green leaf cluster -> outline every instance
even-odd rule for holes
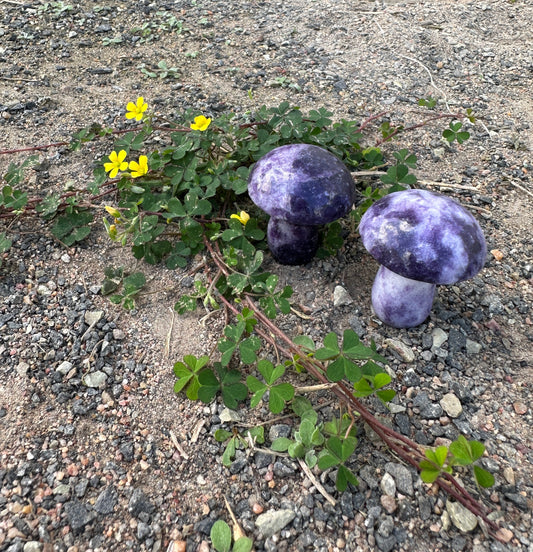
[[[486,488],[493,486],[495,481],[494,476],[476,463],[483,455],[485,451],[485,446],[478,441],[473,440],[469,441],[461,434],[449,447],[441,446],[433,450],[429,449],[424,452],[427,459],[420,462],[421,474],[422,480],[427,483],[433,483],[436,479],[444,474],[451,474],[454,466],[470,466],[477,484],[481,487]]]
[[[347,437],[343,439],[337,436],[333,436],[326,440],[326,447],[320,453],[318,457],[318,466],[322,471],[330,468],[337,467],[336,487],[339,492],[344,492],[350,482],[353,486],[358,486],[358,481],[353,472],[344,464],[354,452],[357,444],[357,439],[354,437]]]
[[[281,365],[275,366],[264,358],[257,363],[257,369],[264,378],[264,382],[251,375],[247,377],[246,382],[248,388],[252,394],[250,405],[253,408],[258,405],[267,391],[269,395],[269,410],[275,414],[280,413],[284,408],[286,403],[290,401],[294,395],[294,387],[288,382],[274,383],[285,374],[285,367]]]
[[[218,362],[214,362],[214,369],[209,368],[201,372],[198,377],[198,381],[200,386],[198,390],[198,398],[206,403],[211,402],[216,395],[220,392],[224,403],[228,408],[235,410],[240,402],[247,398],[248,394],[247,387],[240,381],[242,376],[240,371],[235,369],[229,369]]]
[[[375,395],[385,404],[391,401],[396,395],[395,391],[391,389],[382,389],[391,383],[391,376],[372,361],[367,361],[362,367],[362,376],[360,380],[354,383],[354,396],[361,398]]]
[[[453,121],[449,123],[449,127],[443,131],[442,135],[447,141],[451,143],[457,140],[458,143],[461,144],[470,138],[470,133],[461,129],[464,125],[459,121]]]
[[[243,432],[239,432],[235,429],[232,431],[221,429],[216,430],[214,436],[216,441],[223,443],[227,443],[222,457],[222,462],[224,466],[229,467],[231,464],[238,448],[246,448],[253,444],[263,444],[265,440],[264,437],[264,426],[256,426],[258,427],[253,427]]]
[[[127,310],[133,310],[135,307],[135,298],[146,283],[146,279],[143,273],[137,272],[126,275],[123,267],[113,268],[115,267],[106,267],[104,270],[105,279],[102,283],[101,290],[103,295],[108,295],[111,302],[115,304],[120,305]]]
[[[322,430],[322,424],[318,423],[318,414],[313,408],[309,400],[304,397],[296,396],[291,406],[294,412],[300,419],[300,423],[298,427],[294,432],[293,439],[285,437],[280,437],[274,440],[271,445],[272,450],[279,452],[287,452],[293,458],[302,458],[310,468],[314,467],[317,462],[316,448],[322,446],[325,440]]]
[[[328,333],[324,339],[322,348],[316,350],[314,355],[317,360],[328,361],[326,374],[329,380],[333,382],[337,382],[346,379],[351,382],[358,382],[363,375],[361,367],[355,361],[372,359],[376,361],[385,362],[387,361],[375,351],[375,347],[368,347],[362,343],[356,333],[349,329],[344,331],[343,336],[342,345],[339,345],[337,333],[332,332]]]
[[[240,359],[243,364],[253,364],[257,359],[257,352],[261,346],[261,341],[257,335],[250,335],[258,321],[253,316],[253,312],[246,308],[242,312],[237,318],[237,323],[234,325],[227,325],[224,329],[224,333],[225,337],[219,340],[218,345],[218,350],[222,353],[221,360],[222,366],[228,366],[235,352],[238,350],[240,354]]]
[[[90,233],[91,229],[89,225],[93,220],[93,214],[88,210],[78,208],[76,205],[71,205],[66,209],[65,213],[57,218],[51,228],[52,234],[60,241],[66,245],[70,246],[85,239]]]

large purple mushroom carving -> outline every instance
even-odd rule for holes
[[[451,284],[471,278],[483,268],[486,257],[486,243],[482,229],[470,212],[453,200],[443,195],[427,191],[414,189],[389,194],[372,205],[360,220],[359,230],[364,246],[380,265],[372,290],[372,303],[375,313],[385,324],[399,328],[407,328],[419,325],[426,319],[431,310],[437,284]]]
[[[308,263],[314,256],[319,244],[319,227],[344,216],[351,210],[354,202],[355,187],[350,173],[342,161],[333,154],[318,146],[306,144],[291,144],[275,148],[257,161],[250,174],[248,185],[249,196],[255,204],[270,215],[267,231],[267,238],[270,250],[273,256],[280,264],[297,265]]]

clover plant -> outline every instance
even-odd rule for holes
[[[289,337],[275,321],[291,311],[292,287],[280,285],[278,275],[265,269],[267,216],[248,199],[248,178],[255,163],[277,147],[297,143],[317,146],[334,155],[357,179],[367,182],[360,188],[363,200],[346,218],[321,228],[319,255],[335,254],[342,245],[344,235],[357,240],[355,229],[367,208],[384,196],[417,181],[411,172],[417,159],[405,149],[394,152],[390,163],[380,146],[404,132],[442,120],[452,121],[443,136],[447,141],[467,139],[466,132],[458,123],[474,119],[470,113],[437,113],[432,99],[420,104],[430,109],[430,117],[408,127],[384,119],[386,114],[375,115],[362,122],[343,120],[334,123],[331,112],[321,107],[305,113],[287,102],[239,114],[229,112],[213,117],[191,109],[166,119],[153,112],[143,96],[126,104],[127,128],[118,130],[94,124],[77,132],[70,141],[34,147],[35,150],[68,145],[74,151],[97,139],[110,144],[107,155],[97,164],[86,190],[71,189],[39,198],[23,190],[26,169],[36,158],[8,167],[0,197],[0,218],[7,219],[20,216],[41,215],[58,238],[69,246],[86,237],[94,226],[93,217],[98,205],[105,230],[112,241],[131,248],[134,257],[151,264],[161,263],[169,269],[190,267],[195,274],[192,290],[180,296],[174,307],[179,315],[201,308],[210,316],[218,310],[227,321],[214,349],[198,357],[188,354],[174,364],[175,390],[193,400],[220,400],[230,408],[256,407],[258,412],[295,415],[296,422],[292,435],[270,442],[271,449],[323,470],[333,470],[339,491],[358,483],[352,468],[363,460],[357,457],[357,426],[365,422],[398,457],[420,469],[425,482],[437,481],[439,486],[483,520],[489,533],[495,536],[498,528],[484,507],[453,478],[452,469],[471,464],[481,488],[493,481],[476,463],[484,451],[483,444],[461,438],[448,447],[426,450],[390,428],[371,412],[370,396],[388,404],[394,397],[385,357],[378,354],[374,343],[364,343],[352,330],[324,335],[317,341],[305,335]],[[147,284],[142,273],[126,274],[124,269],[107,268],[103,286],[114,302],[128,308],[142,308],[141,289]],[[254,428],[220,427],[214,437],[226,445],[221,462],[230,467],[238,448],[266,446],[264,428],[268,420]],[[215,550],[250,550],[250,539],[233,542],[222,520],[211,535]],[[315,389],[327,390],[339,415],[328,420],[309,399]],[[166,29],[181,32],[180,22],[161,12],[161,23]],[[5,253],[11,243],[7,231],[0,234],[0,246]],[[146,40],[153,38],[153,27],[134,30]],[[312,385],[298,387],[305,373],[309,374]],[[156,147],[151,139],[156,131],[160,135]],[[378,137],[370,130],[378,124]],[[5,150],[0,155],[19,151]]]

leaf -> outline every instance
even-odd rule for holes
[[[495,482],[495,479],[493,475],[484,469],[479,466],[475,465],[473,469],[476,480],[479,485],[484,488],[488,488],[493,486]]]
[[[251,429],[247,430],[246,434],[248,434],[252,437],[254,441],[260,444],[263,444],[265,440],[264,435],[264,427],[262,426],[256,426],[258,427],[249,428]]]
[[[222,429],[217,429],[214,434],[214,437],[217,442],[225,442],[225,441],[233,436],[233,433],[229,431]]]
[[[221,358],[221,362],[223,366],[227,366],[229,363],[237,346],[237,343],[229,339],[223,339],[218,342],[218,349],[222,354]]]
[[[307,351],[311,352],[315,350],[315,344],[313,340],[313,339],[308,336],[304,335],[298,335],[293,338],[293,342],[297,345],[301,347],[304,351]]]
[[[313,468],[317,463],[318,459],[314,450],[310,449],[312,450],[308,450],[305,454],[304,460],[307,465],[309,468]]]
[[[189,383],[186,392],[187,397],[191,400],[198,400],[198,390],[200,386],[198,379],[198,373],[209,361],[209,356],[203,356],[197,359],[194,355],[186,355],[183,359],[185,363],[181,362],[176,362],[174,366],[174,373],[178,380],[174,385],[174,392],[178,393]]]
[[[296,396],[292,402],[292,409],[296,415],[302,418],[308,413],[314,413],[316,416],[316,412],[314,412],[313,407],[311,403],[307,397],[300,396]]]
[[[185,295],[178,299],[174,306],[174,310],[179,314],[183,314],[188,311],[194,311],[197,306],[197,298]]]
[[[365,397],[371,395],[374,391],[374,390],[367,380],[367,377],[365,377],[354,383],[354,388],[355,390],[353,394],[356,397]]]
[[[129,297],[125,297],[123,301],[122,306],[125,310],[133,310],[135,307],[135,303],[133,298]]]
[[[287,451],[289,447],[294,442],[290,439],[285,437],[279,437],[272,442],[271,447],[272,450],[278,452],[283,452]]]
[[[240,536],[235,542],[233,546],[232,552],[249,552],[252,550],[253,544],[253,540],[248,537],[244,536]]]
[[[464,436],[460,435],[457,440],[451,443],[449,447],[449,450],[453,455],[456,462],[461,465],[468,465],[472,463],[473,459],[470,447],[468,442]]]
[[[445,139],[451,143],[452,142],[453,142],[456,136],[455,132],[454,131],[449,129],[445,129],[442,134],[442,135]]]
[[[357,486],[359,482],[355,476],[350,469],[343,465],[340,465],[338,470],[336,482],[336,487],[339,492],[344,492],[350,482],[353,486]]]
[[[243,232],[242,227],[240,228],[231,228],[227,229],[223,232],[221,236],[222,240],[226,242],[230,242],[235,239],[242,236]]]
[[[485,451],[485,446],[481,443],[477,441],[474,440],[469,442],[470,450],[471,450],[472,460],[475,461],[482,457]]]
[[[268,385],[272,385],[272,384],[283,376],[285,372],[285,367],[282,365],[278,365],[272,370],[268,376],[268,378],[265,378]]]
[[[324,347],[323,347],[315,351],[315,357],[319,360],[326,360],[335,358],[340,352],[338,347],[337,338],[336,334],[332,332],[324,339]],[[328,336],[331,336],[328,340]]]
[[[123,296],[119,294],[116,294],[109,297],[110,302],[114,304],[119,304],[122,302]]]
[[[326,442],[327,450],[336,457],[339,462],[343,462],[347,460],[353,453],[355,449],[357,442],[355,438],[351,437],[345,438],[347,439],[342,439],[336,436],[331,436]]]
[[[105,279],[102,284],[101,289],[101,293],[105,296],[110,294],[114,292],[118,289],[119,285],[119,283],[109,279]]]
[[[168,200],[167,209],[169,213],[167,216],[170,218],[178,217],[182,217],[186,216],[186,212],[182,204],[179,199],[174,197]]]
[[[271,390],[270,389],[269,398],[269,410],[274,414],[278,414],[283,411],[285,404],[283,398],[278,395]]]
[[[267,385],[254,376],[250,375],[249,375],[246,380],[246,385],[247,383],[248,388],[252,393],[256,393],[259,391],[265,391],[268,389]]]
[[[248,277],[245,275],[237,272],[230,274],[227,278],[227,282],[233,289],[233,293],[238,295],[242,293],[244,289],[249,283]]]
[[[429,460],[422,460],[419,465],[421,470],[421,479],[426,483],[432,483],[438,478],[441,473],[441,469],[435,465],[437,462],[432,458]],[[429,458],[430,456],[434,455],[434,451],[427,450],[425,455]]]
[[[172,250],[166,260],[166,264],[167,268],[172,269],[178,268],[183,268],[187,265],[187,261],[186,257],[191,254],[191,249],[182,242],[180,241],[175,244]]]
[[[269,361],[265,359],[262,359],[258,362],[257,367],[258,371],[259,371],[267,383],[270,379],[273,372],[274,368],[273,364]]]
[[[244,384],[239,382],[240,383],[232,383],[228,385],[222,385],[222,398],[224,403],[227,407],[231,409],[236,410],[239,402],[243,401],[248,395],[248,389]],[[240,377],[240,373],[236,372],[238,373]]]
[[[12,240],[8,238],[7,237],[5,233],[6,232],[1,232],[0,235],[0,253],[3,253],[9,249],[12,245]],[[1,264],[1,258],[0,260],[0,266]]]
[[[348,329],[343,332],[343,344],[342,348],[342,352],[349,355],[351,351],[357,350],[361,342],[357,334],[352,330]]]
[[[288,449],[288,451],[289,455],[293,458],[303,458],[307,452],[305,446],[301,444],[303,443],[297,442],[291,442],[291,444]]]
[[[275,386],[270,389],[269,398],[269,408],[272,413],[277,414],[281,412],[285,406],[285,402],[291,400],[294,395],[294,388],[291,384],[287,383],[282,383]]]
[[[125,278],[124,278],[123,282],[124,286],[130,286],[135,289],[139,289],[143,287],[146,283],[146,278],[142,272],[137,272],[131,274]]]
[[[389,384],[390,384],[392,380],[391,376],[388,373],[382,372],[375,374],[373,384],[375,389],[378,389],[384,387]]]
[[[215,397],[217,393],[220,389],[220,383],[216,376],[211,369],[209,369],[202,372],[198,377],[198,381],[200,386],[198,390],[198,398],[203,402],[208,403]]]
[[[328,451],[323,449],[318,456],[318,466],[321,470],[325,470],[335,466],[339,464],[339,459]]]
[[[356,382],[360,380],[362,376],[362,372],[360,366],[345,358],[344,359],[344,370],[346,378],[351,382]]]
[[[345,375],[345,357],[340,357],[328,365],[326,374],[329,381],[333,382],[337,382],[343,379]]]
[[[275,274],[271,274],[267,279],[265,283],[267,290],[271,293],[273,293],[277,285],[279,280],[279,276]]]
[[[261,347],[261,341],[259,337],[254,335],[247,338],[240,343],[239,346],[241,361],[245,364],[250,364],[254,363],[257,359],[256,353]]]
[[[193,374],[190,369],[181,362],[175,362],[173,370],[175,375],[179,380],[175,386],[175,393],[182,389],[187,382],[192,376]],[[176,387],[179,389],[176,391]]]
[[[194,376],[191,380],[191,381],[186,391],[186,395],[189,400],[198,400],[198,393],[200,386],[200,384],[198,380],[198,376]]]
[[[430,463],[436,464],[439,468],[443,466],[447,456],[448,451],[445,446],[441,446],[434,450],[430,449],[426,450],[425,453],[426,458],[430,461]]]
[[[316,427],[313,432],[312,432],[310,441],[312,445],[317,446],[319,446],[323,444],[325,440],[324,436],[321,431],[319,427]]]
[[[48,194],[35,208],[36,212],[40,213],[44,218],[48,218],[52,217],[56,213],[61,201],[59,194]]]
[[[226,447],[222,456],[222,462],[224,466],[228,467],[232,464],[232,459],[235,455],[236,449],[236,437],[232,437],[226,446]]]
[[[394,390],[390,389],[391,390],[378,390],[376,393],[377,397],[384,403],[387,403],[393,400],[396,395],[396,393]]]

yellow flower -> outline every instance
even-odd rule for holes
[[[246,224],[250,219],[250,217],[248,213],[244,211],[242,211],[238,214],[231,214],[230,218],[239,220],[243,225],[247,225]]]
[[[119,211],[115,208],[110,206],[105,206],[105,210],[112,216],[116,219],[119,219],[121,215]]]
[[[148,173],[147,156],[141,155],[138,162],[132,161],[129,164],[129,168],[131,172],[131,176],[134,178],[140,177]]]
[[[116,239],[117,235],[117,229],[115,224],[109,226],[109,230],[108,234],[111,239],[114,240]]]
[[[211,118],[206,118],[205,116],[201,115],[196,117],[195,116],[194,123],[190,124],[190,128],[194,130],[205,131],[209,126],[211,122]]]
[[[105,172],[109,172],[109,178],[115,178],[119,171],[123,171],[128,168],[128,164],[125,160],[127,154],[125,150],[121,150],[117,155],[116,151],[111,152],[109,156],[109,162],[104,163]]]
[[[126,107],[128,112],[125,115],[127,119],[135,119],[139,121],[143,118],[144,112],[148,109],[148,104],[144,102],[144,97],[139,97],[135,103],[129,102]]]

